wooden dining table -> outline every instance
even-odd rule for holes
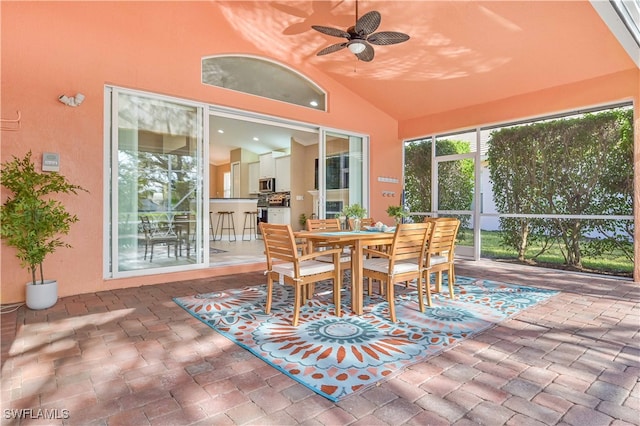
[[[371,231],[363,230],[361,231],[337,231],[333,232],[317,231],[299,231],[295,233],[295,237],[306,240],[309,250],[312,251],[314,244],[327,244],[351,247],[352,274],[352,311],[356,314],[360,316],[363,312],[363,248],[369,246],[384,245],[391,244],[394,236],[394,232]]]

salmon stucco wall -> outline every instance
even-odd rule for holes
[[[103,279],[105,215],[105,184],[103,176],[105,164],[105,86],[109,85],[140,90],[249,111],[370,135],[372,147],[372,168],[389,175],[400,175],[401,151],[377,150],[376,146],[397,142],[397,122],[356,96],[346,88],[309,66],[286,56],[291,52],[278,52],[278,56],[268,57],[241,38],[236,37],[216,2],[189,2],[189,7],[184,7],[184,2],[1,2],[1,11],[2,117],[13,117],[19,110],[22,117],[20,130],[15,132],[2,131],[1,161],[5,161],[31,150],[38,162],[43,152],[60,153],[61,173],[90,192],[62,199],[79,219],[65,239],[73,248],[60,250],[47,258],[44,265],[46,278],[57,278],[61,296],[208,276],[233,271],[207,269],[123,279]],[[286,64],[319,84],[329,95],[329,112],[323,112],[200,84],[201,57],[224,53],[240,53],[260,56]],[[20,266],[13,249],[3,243],[1,255],[1,303],[24,301],[24,283],[29,280],[29,273]],[[65,106],[57,100],[61,94],[72,96],[80,91],[87,97],[79,107]],[[374,185],[371,204],[380,204],[379,187]],[[244,267],[232,270],[237,273],[248,268]],[[3,201],[7,194],[0,192]]]
[[[79,219],[66,239],[73,248],[60,250],[45,261],[45,277],[59,279],[61,296],[260,269],[260,265],[210,269],[118,279],[104,279],[104,269],[105,193],[105,85],[134,89],[269,115],[371,136],[370,214],[381,221],[386,219],[385,206],[399,202],[399,198],[382,197],[383,191],[393,191],[400,197],[402,171],[402,140],[430,134],[614,101],[633,99],[637,102],[640,82],[637,71],[623,73],[418,119],[400,123],[353,94],[350,90],[285,49],[259,49],[260,43],[237,36],[238,30],[225,19],[230,7],[250,7],[248,2],[165,2],[6,2],[0,2],[1,84],[0,112],[3,118],[12,118],[19,110],[22,118],[20,131],[2,131],[0,160],[4,161],[32,150],[38,160],[44,152],[58,152],[61,159],[61,170],[72,182],[82,184],[90,192],[62,199]],[[328,111],[324,112],[203,85],[200,79],[202,58],[218,54],[248,54],[283,63],[317,83],[328,93]],[[12,248],[2,243],[0,255],[0,303],[24,301],[24,284],[29,278],[28,272],[21,268]],[[84,103],[75,109],[57,101],[60,94],[73,95],[79,91],[86,96]],[[378,181],[378,177],[399,178],[398,184]],[[0,189],[0,197],[3,201],[7,194]]]

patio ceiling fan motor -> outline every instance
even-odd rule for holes
[[[409,35],[399,32],[387,31],[375,32],[381,23],[381,14],[377,11],[371,11],[365,14],[361,17],[358,17],[358,4],[356,0],[356,20],[355,25],[350,27],[345,31],[330,27],[314,25],[311,27],[317,31],[330,36],[346,38],[346,42],[331,45],[319,51],[316,56],[321,56],[341,50],[346,47],[360,60],[366,62],[372,61],[374,57],[374,50],[372,45],[386,45],[397,44],[409,40]]]

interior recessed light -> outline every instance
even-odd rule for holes
[[[259,138],[257,137],[253,137],[254,142],[255,141],[259,141]]]
[[[224,133],[224,130],[223,129],[218,129],[218,133],[222,133],[220,134]]]
[[[318,102],[314,100],[310,102],[310,105],[314,107],[317,107],[318,106]]]

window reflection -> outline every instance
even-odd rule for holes
[[[192,264],[199,261],[196,255],[195,232],[197,228],[199,213],[196,200],[199,195],[198,143],[200,130],[197,107],[118,92],[117,139],[117,157],[114,166],[117,171],[117,186],[114,194],[117,198],[117,252],[114,272],[118,272]],[[176,218],[185,216],[185,220],[179,222]]]
[[[326,95],[318,86],[306,78],[290,69],[276,63],[260,58],[244,56],[217,56],[202,59],[202,83],[250,94],[314,109],[326,110]]]

